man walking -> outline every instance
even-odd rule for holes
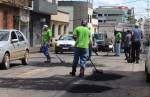
[[[131,58],[131,44],[132,32],[129,30],[127,30],[124,41],[124,50],[125,56],[126,58],[124,59],[129,60],[127,59]]]
[[[143,38],[142,30],[137,26],[139,25],[135,25],[135,28],[133,28],[132,33],[133,34],[132,39],[132,60],[133,64],[134,62],[139,63],[140,55],[141,39]]]
[[[122,35],[120,31],[118,31],[115,35],[115,56],[120,56],[121,44]]]
[[[50,63],[51,61],[51,59],[49,53],[49,49],[48,51],[50,41],[52,36],[52,32],[51,31],[48,27],[49,26],[45,25],[43,26],[42,39],[42,51],[45,56],[46,56],[47,60],[46,59],[45,63]]]
[[[80,27],[75,28],[74,33],[73,32],[76,41],[75,45],[74,60],[73,58],[72,72],[69,73],[73,76],[77,75],[76,74],[76,69],[78,64],[79,58],[80,60],[80,72],[79,77],[84,77],[84,72],[87,59],[89,54],[88,55],[89,50],[88,52],[89,48],[88,50],[89,46],[90,36],[91,36],[89,28],[87,26],[87,22],[86,20],[82,20],[81,25],[82,26],[78,26]]]

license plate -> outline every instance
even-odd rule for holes
[[[65,47],[64,47],[63,49],[70,49]]]

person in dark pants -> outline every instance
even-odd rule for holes
[[[140,55],[141,39],[143,38],[143,35],[141,29],[137,26],[139,25],[135,25],[135,27],[132,31],[132,62],[135,63],[133,62],[139,63]]]
[[[126,56],[125,60],[129,60],[127,59],[131,58],[131,46],[132,32],[129,30],[127,30],[125,37],[124,44],[124,48],[125,58]]]
[[[77,75],[76,74],[76,69],[78,64],[79,58],[80,60],[80,72],[79,77],[84,77],[84,73],[87,59],[88,59],[89,53],[89,44],[91,35],[90,32],[89,28],[87,26],[87,22],[86,20],[82,20],[81,25],[81,26],[76,27],[73,34],[74,34],[75,39],[76,41],[75,45],[74,58],[73,60],[72,71],[69,73],[73,76]]]

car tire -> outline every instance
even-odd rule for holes
[[[55,50],[55,54],[58,54],[58,52],[59,51]]]
[[[149,75],[148,70],[145,65],[146,78],[146,81],[149,82],[150,82],[150,73]]]
[[[30,51],[26,51],[24,57],[21,61],[23,65],[28,65],[29,52]]]
[[[10,68],[10,55],[7,53],[6,52],[3,58],[2,64],[1,65],[2,69],[5,69],[6,70]]]

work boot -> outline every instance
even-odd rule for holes
[[[72,68],[72,72],[70,72],[70,75],[75,76],[76,76],[76,66],[73,66]]]
[[[136,60],[137,65],[139,62],[139,60]]]
[[[45,61],[43,62],[45,63],[51,63],[51,60],[49,59]]]
[[[51,59],[49,55],[49,54],[45,57],[47,57],[47,61],[44,61],[44,63],[51,63]]]
[[[82,77],[80,78],[84,77],[84,69],[80,69],[80,72],[79,77]]]

